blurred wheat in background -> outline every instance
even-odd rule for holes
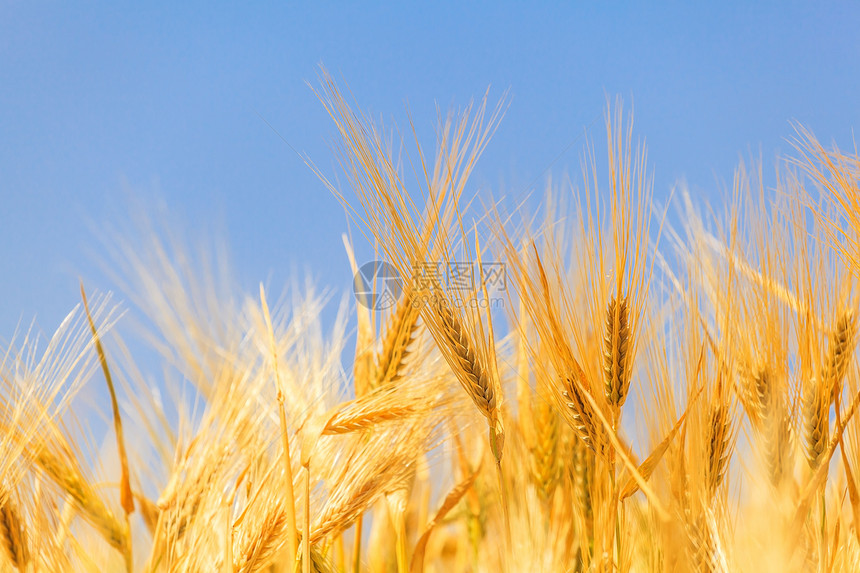
[[[489,195],[476,202],[467,192],[468,178],[508,105],[484,99],[440,119],[435,149],[401,150],[402,141],[358,110],[324,72],[317,94],[337,126],[342,182],[314,167],[368,241],[404,281],[394,305],[380,310],[360,299],[343,305],[333,328],[323,329],[318,315],[327,298],[307,286],[276,303],[263,288],[247,294],[232,288],[228,273],[152,231],[143,247],[118,238],[114,267],[128,290],[114,297],[81,290],[82,300],[46,342],[24,334],[3,350],[0,366],[0,535],[2,571],[386,572],[853,571],[860,569],[860,437],[856,278],[860,261],[860,158],[824,146],[798,126],[793,155],[777,164],[777,189],[765,190],[759,166],[739,166],[726,206],[697,205],[682,192],[667,206],[654,204],[648,160],[621,102],[606,106],[604,152],[588,143],[581,182],[549,185],[539,213]],[[144,309],[153,326],[149,342],[173,376],[155,384],[144,376],[118,330],[124,299]],[[456,263],[477,271],[464,284],[422,269],[446,269]],[[86,386],[111,398],[104,412],[75,396]],[[107,435],[92,435],[86,420],[96,415],[109,421]],[[348,205],[340,185],[348,185],[360,202]],[[344,239],[353,273],[361,267]],[[344,347],[354,330],[356,349]]]

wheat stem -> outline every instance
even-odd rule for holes
[[[354,551],[352,565],[353,573],[360,573],[362,536],[363,532],[363,515],[361,515],[356,519],[355,528]]]
[[[87,319],[91,330],[92,336],[102,370],[108,387],[113,414],[113,418],[121,471],[120,486],[120,495],[121,505],[124,511],[126,530],[130,529],[129,515],[135,510],[133,495],[130,484],[130,472],[123,434],[122,422],[117,399],[112,378],[104,350],[96,326],[89,308],[88,302],[82,281],[80,282],[80,290]],[[130,573],[133,567],[132,544],[127,542],[124,547],[124,555],[127,571]]]
[[[285,551],[290,559],[297,559],[298,538],[295,509],[295,498],[293,486],[293,476],[290,450],[289,433],[287,425],[283,391],[278,364],[278,356],[274,330],[263,286],[260,283],[260,293],[261,305],[269,337],[271,358],[273,362],[272,367],[275,375],[280,429],[282,441],[284,476],[285,514],[287,534],[286,547]]]

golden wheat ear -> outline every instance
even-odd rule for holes
[[[609,443],[604,434],[604,430],[597,418],[595,410],[585,395],[584,374],[572,373],[561,378],[557,398],[560,412],[582,442],[596,454],[603,455],[605,445]]]
[[[707,468],[707,478],[710,491],[714,491],[721,485],[730,454],[730,442],[732,432],[730,410],[728,404],[718,403],[711,407],[708,419],[707,451],[708,455]]]
[[[444,397],[438,399],[430,395],[407,391],[389,383],[388,387],[378,389],[362,397],[342,403],[326,414],[327,418],[322,430],[322,435],[348,434],[358,432],[368,432],[380,425],[392,422],[408,423],[413,420],[427,417],[432,409],[446,407],[447,401]]]
[[[831,391],[820,379],[813,378],[808,385],[804,398],[803,408],[804,424],[804,432],[807,462],[812,470],[817,468],[827,447],[829,436],[829,411]]]
[[[628,320],[628,302],[626,296],[619,299],[612,297],[606,309],[606,324],[604,338],[604,354],[605,392],[608,403],[615,408],[620,408],[626,400],[630,382],[629,354],[630,338],[630,326]]]
[[[328,497],[309,528],[310,534],[302,538],[311,546],[318,544],[328,537],[336,535],[352,525],[356,519],[367,511],[372,503],[381,497],[387,491],[393,491],[410,470],[416,453],[426,449],[429,430],[421,419],[379,432],[372,440],[363,440],[361,435],[353,436],[348,449],[344,453],[346,464],[332,484]]]
[[[378,356],[377,374],[373,388],[382,387],[399,380],[404,375],[419,327],[420,305],[415,304],[412,289],[407,286],[406,291],[402,294],[395,311],[389,321],[383,338],[382,349]]]
[[[857,323],[853,310],[847,310],[840,315],[833,330],[821,377],[823,384],[831,389],[830,400],[834,402],[842,390],[842,383],[851,362],[856,341]]]
[[[236,541],[234,551],[233,572],[250,573],[263,570],[272,564],[285,541],[288,520],[286,510],[278,503],[269,503],[262,509],[265,513],[257,528],[252,531],[247,531]]]
[[[8,492],[5,501],[0,502],[0,537],[9,563],[19,571],[26,571],[30,561],[29,541],[25,522],[16,505],[12,492]]]
[[[559,455],[561,448],[561,431],[558,413],[550,402],[551,398],[548,396],[536,397],[532,408],[533,432],[534,437],[530,449],[531,474],[537,490],[545,504],[549,503],[553,496],[557,487],[562,466]]]

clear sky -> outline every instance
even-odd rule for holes
[[[0,0],[0,311],[0,339],[8,339],[18,322],[34,319],[48,332],[78,300],[77,276],[88,278],[94,288],[107,288],[92,262],[102,251],[93,231],[128,209],[128,192],[146,203],[160,197],[185,225],[224,229],[240,281],[249,288],[264,279],[277,290],[294,274],[310,271],[321,284],[343,291],[351,285],[340,237],[347,227],[344,210],[309,170],[257,115],[263,116],[294,147],[332,174],[334,128],[306,82],[315,83],[320,62],[347,84],[366,111],[405,123],[406,104],[431,145],[435,106],[463,105],[492,85],[495,96],[510,88],[512,105],[475,173],[474,185],[519,194],[602,112],[607,95],[620,95],[635,108],[636,134],[646,139],[658,199],[683,177],[696,195],[717,202],[740,158],[760,153],[768,166],[777,152],[788,152],[793,119],[811,128],[820,139],[850,146],[860,115],[860,8],[849,2],[573,2],[564,4],[431,2],[376,5],[370,3],[62,2]],[[578,178],[581,142],[562,155],[551,170]]]

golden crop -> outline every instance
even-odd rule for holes
[[[860,265],[860,158],[821,146],[812,135],[798,128],[794,158],[779,163],[777,189],[765,190],[760,174],[739,167],[725,212],[704,217],[685,193],[676,198],[677,225],[652,198],[648,165],[619,104],[606,113],[607,174],[589,154],[581,188],[570,183],[549,189],[542,213],[505,209],[502,197],[479,206],[464,199],[468,178],[503,114],[504,104],[488,108],[486,99],[442,120],[433,157],[419,150],[408,163],[391,147],[386,131],[349,104],[325,74],[318,94],[338,128],[341,164],[350,194],[318,173],[405,282],[403,293],[392,308],[377,311],[358,303],[351,323],[344,306],[333,329],[324,333],[318,317],[325,298],[309,290],[270,307],[266,292],[239,293],[219,274],[153,232],[146,249],[121,246],[116,269],[154,327],[150,343],[163,359],[165,380],[145,379],[114,326],[122,316],[107,296],[84,297],[42,349],[30,337],[5,349],[0,367],[0,568],[12,571],[391,572],[860,571],[860,437],[856,278]],[[86,386],[110,396],[108,434],[97,439],[81,427],[95,412],[75,396]],[[470,284],[454,286],[442,275],[415,276],[415,269],[456,262],[477,270]],[[503,262],[507,289],[500,289],[484,262]],[[356,334],[355,356],[344,344],[352,328]]]

